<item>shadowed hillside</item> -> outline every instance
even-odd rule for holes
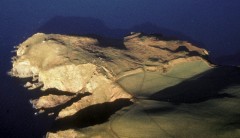
[[[168,39],[186,40],[192,43],[201,47],[205,47],[203,43],[200,42],[195,40],[188,36],[180,32],[175,31],[168,29],[160,27],[152,23],[148,22],[141,24],[136,25],[132,27],[126,29],[116,28],[113,29],[106,26],[104,22],[98,19],[89,17],[64,16],[55,16],[46,22],[46,23],[36,30],[36,32],[51,33],[63,34],[72,35],[94,35],[111,38],[121,38],[125,36],[131,32],[143,32],[149,34],[163,34],[168,37]]]
[[[228,98],[234,97],[233,95],[226,93],[219,93],[223,90],[229,87],[236,85],[240,85],[240,69],[237,67],[229,67],[221,66],[223,67],[218,67],[189,79],[175,86],[170,87],[158,92],[158,93],[153,94],[150,99],[154,99],[155,100],[171,102],[176,104],[185,103],[198,103],[212,99],[219,98],[230,97]]]

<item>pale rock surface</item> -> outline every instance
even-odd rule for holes
[[[147,97],[163,89],[177,84],[185,80],[212,69],[213,67],[206,59],[208,53],[205,49],[199,48],[185,41],[173,40],[165,40],[152,35],[144,35],[140,33],[133,33],[132,35],[125,37],[122,44],[126,49],[120,49],[114,48],[115,43],[109,43],[103,47],[102,42],[96,38],[92,38],[83,36],[70,36],[55,34],[49,34],[37,33],[18,46],[16,52],[16,57],[13,57],[13,67],[10,73],[13,76],[23,78],[32,77],[35,82],[33,83],[30,82],[25,86],[30,87],[35,84],[43,90],[54,89],[75,94],[88,92],[90,94],[73,103],[59,112],[57,118],[59,119],[74,115],[84,108],[98,104],[109,102],[113,102],[119,99],[128,99],[134,102],[133,97]],[[51,108],[65,103],[76,96],[53,95],[51,94],[32,101],[36,109]],[[48,137],[63,137],[68,136],[76,137],[76,132],[71,129],[66,131],[48,135]]]
[[[124,38],[124,45],[127,50],[122,50],[109,47],[103,48],[98,40],[94,38],[79,36],[69,36],[54,34],[49,34],[37,33],[18,46],[16,52],[16,57],[13,58],[13,67],[11,71],[11,75],[22,78],[29,77],[33,77],[34,80],[38,80],[38,83],[33,83],[29,89],[33,89],[42,86],[42,91],[53,88],[75,94],[88,92],[92,95],[84,97],[61,111],[57,117],[60,118],[73,115],[80,110],[88,106],[100,103],[109,102],[122,98],[126,98],[131,99],[132,95],[137,95],[140,93],[144,95],[150,95],[160,90],[158,84],[161,80],[152,81],[143,86],[141,81],[142,79],[158,75],[167,75],[176,65],[180,65],[184,63],[194,64],[200,62],[204,68],[195,67],[195,72],[188,74],[189,71],[182,71],[186,74],[184,80],[212,68],[211,66],[203,57],[208,55],[206,50],[194,46],[188,42],[175,40],[169,41],[159,39],[154,36],[143,35],[140,33],[135,33]],[[56,106],[58,102],[63,103],[71,97],[60,96],[56,98],[57,96],[50,95],[42,97],[34,102],[36,108],[44,108]],[[179,81],[175,81],[173,84],[164,86],[163,88],[173,85]],[[152,90],[146,92],[144,89]],[[30,83],[25,86],[29,87]],[[155,89],[148,89],[150,87]],[[139,75],[144,77],[138,77]],[[142,90],[138,90],[140,87]],[[64,99],[62,101],[58,99]]]
[[[39,99],[36,99],[29,101],[33,104],[34,108],[38,109],[42,109],[55,107],[57,106],[65,103],[74,97],[76,96],[57,95],[48,94],[50,95],[40,97]]]
[[[70,130],[60,131],[59,132],[55,134],[54,133],[50,133],[45,137],[52,138],[79,138],[82,136],[80,135],[75,131],[72,129],[68,129]]]

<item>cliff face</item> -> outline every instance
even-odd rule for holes
[[[39,33],[34,35],[18,46],[16,52],[16,57],[13,57],[13,67],[10,75],[22,78],[33,77],[34,81],[25,85],[31,89],[41,87],[42,91],[53,88],[76,94],[88,92],[92,94],[83,98],[79,101],[64,109],[58,114],[59,119],[74,114],[83,108],[94,104],[107,102],[122,98],[132,99],[132,95],[137,96],[141,96],[150,95],[160,90],[178,83],[184,80],[207,70],[211,68],[210,64],[204,59],[208,54],[206,50],[196,47],[185,41],[168,41],[162,40],[154,36],[146,35],[139,33],[135,33],[124,38],[123,44],[127,49],[116,49],[110,43],[106,48],[102,47],[98,39],[89,37],[79,36],[78,37],[53,34],[45,34]],[[34,102],[38,109],[56,106],[64,102],[52,102],[43,98],[58,97],[50,94],[48,97],[42,97]],[[169,74],[182,79],[166,79]]]
[[[81,110],[89,106],[107,102],[113,102],[119,99],[133,99],[133,97],[147,97],[161,90],[174,85],[208,70],[212,69],[210,63],[204,58],[208,56],[208,52],[205,49],[199,48],[185,41],[173,40],[167,41],[152,35],[144,35],[140,33],[133,33],[129,36],[125,37],[121,44],[126,48],[122,49],[113,48],[115,43],[110,43],[94,38],[83,36],[70,36],[54,34],[49,34],[37,33],[18,46],[16,51],[16,55],[13,59],[13,67],[10,73],[13,76],[23,78],[32,77],[33,81],[26,84],[29,89],[41,88],[43,91],[51,89],[55,89],[73,94],[70,96],[62,96],[51,94],[31,101],[35,108],[42,110],[63,104],[80,94],[89,93],[89,95],[83,97],[78,101],[74,102],[69,106],[63,109],[58,113],[57,118],[63,118],[74,115]],[[102,43],[105,44],[103,48]]]

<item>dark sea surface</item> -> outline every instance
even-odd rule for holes
[[[12,78],[7,75],[7,71],[11,70],[11,58],[15,53],[11,53],[13,47],[22,42],[32,35],[38,32],[50,33],[73,34],[81,35],[84,34],[96,34],[108,37],[120,38],[132,31],[140,31],[148,33],[161,33],[172,37],[189,41],[201,47],[208,49],[214,60],[217,57],[236,53],[240,52],[240,0],[234,0],[229,1],[223,0],[158,0],[88,0],[73,0],[69,1],[63,0],[0,0],[0,82],[0,137],[42,137],[51,127],[54,119],[50,118],[45,115],[34,116],[35,111],[29,101],[39,95],[39,92],[29,91],[22,87],[24,81],[16,78]]]

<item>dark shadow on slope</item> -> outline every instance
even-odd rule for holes
[[[186,55],[191,56],[200,56],[204,58],[208,61],[209,61],[209,56],[208,55],[204,55],[203,57],[202,53],[196,52],[198,51],[190,51],[186,46],[182,45],[180,46],[174,51],[172,52],[187,52],[188,54]]]
[[[31,92],[33,94],[31,95],[32,99],[40,98],[38,97],[43,96],[45,96],[50,94],[57,95],[63,95],[72,96],[76,94],[77,93],[73,93],[66,91],[62,91],[55,88],[50,88],[46,90],[42,91],[41,88],[43,87],[40,87],[35,89],[29,90],[27,89],[29,88],[23,88]],[[20,86],[24,87],[24,85],[28,82],[29,82],[33,83],[32,79],[31,77],[27,78],[24,78],[18,79],[14,77],[19,83],[17,83],[21,85]],[[33,82],[36,83],[38,82],[36,81]]]
[[[45,114],[54,113],[53,117],[56,118],[59,112],[63,109],[82,99],[83,97],[91,95],[92,94],[88,92],[84,92],[86,93],[78,94],[70,100],[69,101],[65,103],[52,108],[43,109],[45,110]]]
[[[205,45],[204,44],[200,42],[195,40],[189,36],[186,35],[180,32],[173,30],[168,29],[166,28],[160,27],[150,22],[146,22],[146,23],[141,24],[133,26],[134,27],[129,28],[128,32],[143,32],[151,35],[158,36],[159,39],[170,40],[185,40],[190,42],[199,47],[203,47],[204,49]]]
[[[154,45],[151,45],[151,47],[152,47],[163,50],[168,51],[172,53],[185,52],[189,53],[187,55],[191,57],[194,56],[199,56],[205,59],[210,62],[212,61],[209,61],[209,56],[207,55],[201,55],[203,54],[196,51],[190,51],[186,46],[182,45],[179,46],[176,50],[172,50],[168,48],[162,48],[158,46]],[[151,60],[154,61],[154,60],[155,59]]]
[[[230,67],[226,66],[224,67],[218,67],[206,72],[187,80],[179,84],[165,89],[156,93],[151,96],[150,95],[150,99],[155,100],[171,102],[175,104],[188,103],[197,103],[212,99],[228,97],[231,98],[235,96],[227,93],[220,93],[222,89],[223,90],[233,85],[239,85],[240,83],[240,69],[237,67]]]
[[[50,88],[48,89],[43,92],[44,91],[40,92],[43,94],[41,96],[49,95],[50,94],[57,95],[61,95],[72,96],[76,94],[77,93],[74,93],[66,91],[62,91],[55,88]]]
[[[126,47],[125,47],[123,38],[117,38],[105,37],[98,35],[92,35],[86,34],[88,35],[76,35],[79,36],[90,37],[98,40],[99,46],[104,47],[112,47],[118,49],[126,49]]]
[[[229,119],[228,122],[229,123],[220,124],[223,125],[222,131],[223,130],[227,130],[232,131],[233,130],[240,129],[240,117],[239,119],[240,114],[236,114],[231,117],[232,118],[227,118]]]
[[[100,46],[107,47],[112,47],[120,49],[126,49],[126,48],[124,44],[124,40],[122,39],[110,38],[98,37],[97,40],[99,41],[100,45]]]
[[[33,96],[33,98],[38,98],[42,96],[46,96],[50,94],[57,95],[61,95],[72,96],[76,94],[76,93],[69,92],[67,91],[63,91],[53,88],[48,89],[44,91],[41,90],[41,86],[40,88],[38,88],[31,90],[27,90],[31,92],[31,93],[35,93]],[[25,89],[27,89],[26,87]]]
[[[107,102],[105,103],[92,105],[85,108],[76,113],[74,116],[68,117],[62,119],[56,120],[51,130],[49,131],[55,132],[55,131],[77,128],[81,128],[103,123],[107,121],[111,115],[112,115],[117,111],[124,107],[131,105],[133,103],[128,99],[118,99],[113,102]]]
[[[175,51],[176,52],[181,52],[185,51],[186,52],[190,52],[188,48],[186,46],[182,45],[183,46],[179,46]]]
[[[202,56],[199,52],[195,51],[190,51],[186,46],[182,45],[178,47],[174,52],[188,52],[188,56]],[[205,57],[207,57],[206,55]]]

